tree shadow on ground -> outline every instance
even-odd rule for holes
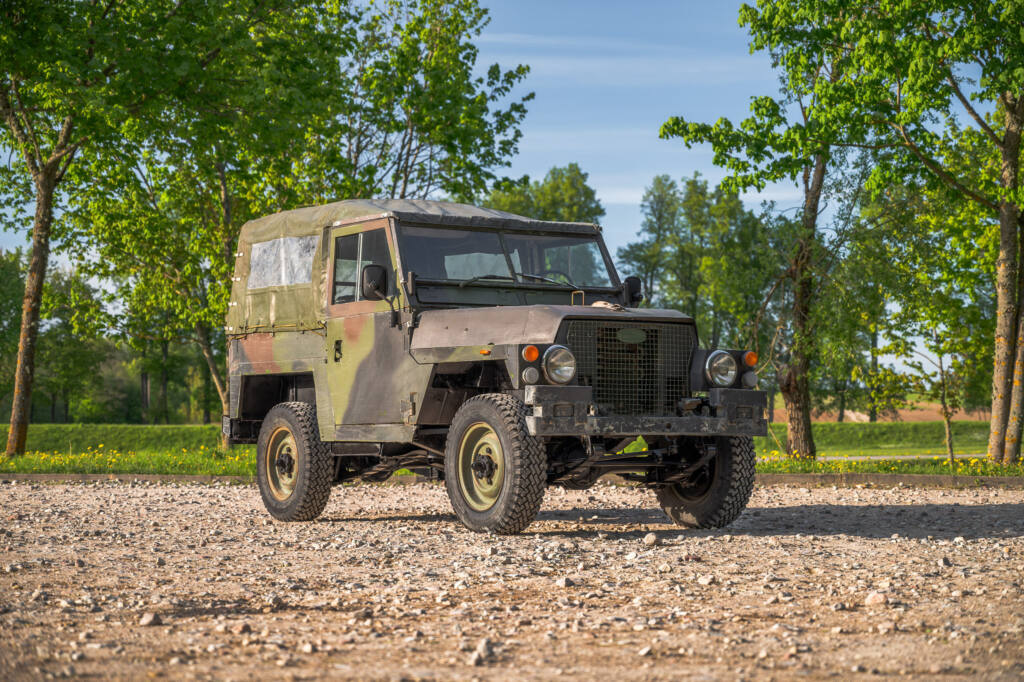
[[[615,531],[615,526],[628,525],[664,526],[657,530],[676,534],[680,538],[688,537],[809,535],[828,536],[848,535],[863,538],[886,539],[897,533],[901,538],[967,539],[990,538],[1015,538],[1024,536],[1024,504],[1001,503],[968,505],[931,503],[916,505],[833,505],[821,504],[748,508],[730,527],[712,531],[678,528],[670,525],[666,516],[658,509],[600,508],[542,511],[537,522],[572,522],[578,525],[572,531],[533,525],[527,532],[553,536],[588,537],[603,533],[615,537],[632,537],[644,534],[646,530]]]
[[[681,538],[731,536],[781,536],[798,534],[824,536],[848,535],[863,538],[887,539],[896,534],[902,538],[967,539],[990,538],[1015,538],[1024,536],[1024,504],[1000,503],[967,505],[930,503],[917,505],[834,505],[820,504],[749,508],[730,526],[717,530],[688,529],[674,526],[659,508],[580,508],[540,511],[536,521],[524,533],[551,537],[592,538],[600,534],[616,539],[641,537],[651,530]],[[386,514],[327,516],[317,519],[317,523],[346,524],[393,522],[459,524],[453,513]],[[638,525],[643,528],[621,528]]]

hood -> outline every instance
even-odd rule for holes
[[[645,322],[692,322],[692,318],[676,310],[627,308],[620,310],[591,306],[549,305],[478,307],[423,311],[420,315],[410,347],[412,351],[425,349],[524,343],[552,343],[563,320],[567,318],[584,319],[602,319]]]

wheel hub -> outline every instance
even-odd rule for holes
[[[474,457],[472,464],[472,469],[474,476],[477,480],[484,480],[491,484],[494,474],[498,468],[491,456],[488,454],[477,453]]]
[[[275,462],[275,466],[280,475],[286,476],[290,476],[294,469],[294,460],[290,453],[286,452],[280,452]]]

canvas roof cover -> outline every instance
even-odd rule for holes
[[[312,329],[321,326],[324,314],[321,303],[325,299],[327,271],[327,244],[323,238],[325,228],[337,222],[390,217],[407,222],[473,227],[569,232],[594,234],[600,229],[594,224],[584,223],[539,221],[503,211],[444,201],[389,199],[355,199],[281,212],[250,221],[242,226],[238,244],[235,274],[227,318],[227,334],[290,329]],[[310,259],[309,266],[295,261]]]

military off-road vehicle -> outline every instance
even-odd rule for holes
[[[353,200],[280,213],[249,222],[242,228],[228,316],[230,412],[222,429],[231,443],[257,443],[258,487],[269,514],[284,521],[312,520],[324,510],[332,486],[355,479],[382,481],[401,468],[444,480],[455,514],[469,529],[509,534],[524,530],[535,518],[547,485],[584,490],[608,472],[653,489],[662,508],[679,525],[704,528],[725,526],[746,507],[755,477],[752,436],[766,434],[765,393],[756,390],[756,356],[750,351],[700,348],[694,320],[678,311],[638,308],[643,299],[639,278],[619,279],[597,225],[538,221],[503,212],[441,201]]]

